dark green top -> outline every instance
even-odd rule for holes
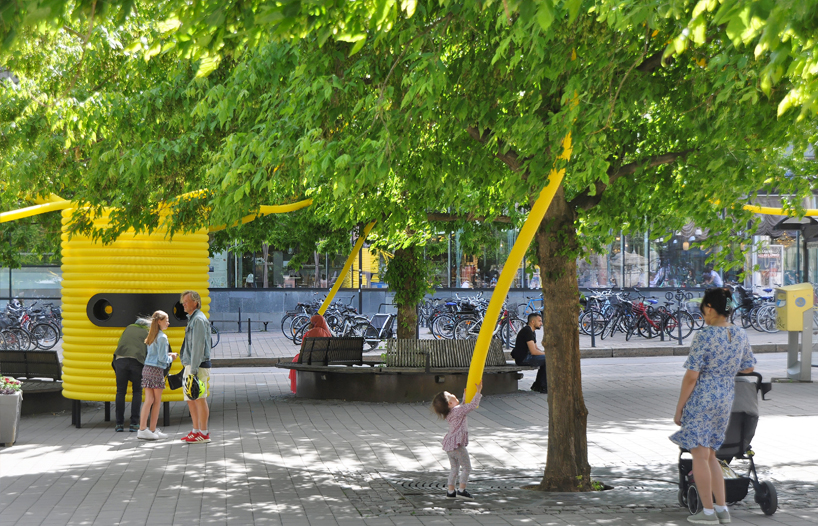
[[[119,340],[117,348],[114,354],[117,357],[124,357],[133,358],[144,364],[147,353],[147,346],[144,342],[148,335],[148,329],[142,325],[136,324],[130,324],[125,330]]]

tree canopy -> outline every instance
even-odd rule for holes
[[[676,229],[691,220],[711,232],[709,243],[726,247],[753,217],[741,207],[760,189],[799,193],[811,188],[813,168],[802,161],[802,152],[816,141],[815,112],[811,105],[813,8],[795,2],[608,0],[460,3],[431,1],[410,4],[360,2],[312,8],[298,2],[276,4],[292,23],[256,22],[266,3],[252,3],[246,13],[229,1],[219,17],[208,11],[216,2],[184,3],[197,11],[173,10],[173,0],[153,5],[99,4],[128,13],[118,24],[92,22],[97,3],[81,2],[74,11],[42,16],[56,32],[24,24],[3,64],[20,82],[5,81],[0,90],[0,154],[4,207],[29,196],[54,192],[94,207],[116,206],[115,228],[97,234],[108,241],[127,228],[150,229],[158,225],[160,203],[173,204],[175,229],[234,223],[260,206],[312,198],[311,221],[291,220],[297,233],[280,217],[225,231],[216,242],[239,238],[257,241],[274,232],[306,243],[376,220],[376,239],[403,258],[399,275],[406,277],[437,220],[478,228],[496,221],[520,221],[554,168],[565,168],[567,174],[541,226],[535,247],[546,295],[554,299],[545,309],[548,375],[562,387],[549,395],[549,454],[542,488],[566,491],[591,487],[585,443],[585,409],[581,394],[577,326],[576,256],[607,242],[615,230]],[[329,36],[347,15],[358,21],[356,39]],[[72,228],[88,232],[91,223],[81,217]],[[574,144],[570,159],[562,159],[568,135]],[[163,25],[175,15],[181,24]]]

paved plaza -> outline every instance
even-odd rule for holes
[[[583,359],[584,396],[588,409],[588,446],[593,478],[615,487],[609,491],[579,494],[546,494],[522,489],[540,480],[544,466],[547,442],[547,396],[527,391],[535,373],[527,372],[518,393],[485,397],[479,409],[470,416],[470,446],[473,468],[469,489],[477,498],[473,502],[444,499],[448,460],[440,445],[446,423],[436,420],[425,403],[388,404],[296,399],[289,391],[287,371],[268,367],[214,368],[210,444],[185,445],[178,440],[191,429],[184,403],[172,403],[169,441],[140,442],[133,433],[114,433],[113,422],[103,422],[103,404],[84,404],[82,430],[70,426],[70,412],[22,417],[17,445],[0,449],[0,525],[162,525],[189,524],[374,525],[528,525],[541,524],[682,525],[688,513],[677,504],[676,447],[666,438],[676,429],[671,420],[682,375],[683,356]],[[773,481],[778,491],[779,511],[771,517],[764,516],[751,495],[731,508],[734,524],[818,524],[818,384],[776,383],[768,401],[761,403],[762,415],[753,445],[761,480]],[[760,354],[757,370],[767,377],[785,377],[786,354]]]

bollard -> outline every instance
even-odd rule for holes
[[[591,320],[591,347],[595,349],[595,328],[594,313],[594,309],[592,308],[590,312]]]
[[[238,332],[240,333],[242,332],[241,323],[241,308],[239,305],[238,310]]]
[[[682,330],[682,319],[681,314],[682,310],[681,307],[682,303],[680,299],[679,305],[679,309],[677,311],[677,318],[678,336],[679,346],[683,345]]]
[[[248,345],[247,350],[248,354],[247,355],[248,357],[252,356],[252,347],[251,326],[251,320],[248,316],[247,324],[248,330]]]

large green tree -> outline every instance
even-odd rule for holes
[[[440,5],[433,2],[419,5],[413,18],[399,22],[390,33],[377,35],[354,56],[344,44],[326,44],[320,49],[312,42],[262,48],[244,63],[247,68],[218,101],[239,115],[252,98],[242,99],[253,80],[272,78],[265,106],[249,120],[256,127],[241,136],[245,149],[220,150],[211,175],[223,182],[224,200],[265,190],[275,178],[254,177],[253,173],[266,165],[257,152],[272,153],[279,177],[306,182],[329,216],[340,217],[352,213],[382,219],[385,233],[423,232],[429,208],[492,218],[516,207],[526,207],[543,187],[553,166],[568,172],[537,234],[536,253],[543,273],[545,334],[549,379],[549,452],[541,488],[548,490],[585,490],[591,486],[586,443],[586,409],[582,398],[577,327],[578,300],[576,256],[610,239],[611,230],[643,229],[649,224],[675,229],[692,219],[712,232],[711,243],[724,245],[751,216],[740,208],[751,193],[766,186],[804,188],[803,166],[781,154],[791,145],[799,153],[815,139],[810,114],[799,123],[776,117],[779,106],[791,87],[784,81],[766,93],[760,77],[767,61],[724,37],[722,26],[712,26],[703,45],[666,57],[667,44],[685,28],[671,11],[660,11],[653,2],[571,2],[547,16],[530,4],[521,4],[518,11]],[[574,145],[570,162],[560,161],[563,139],[570,131]],[[785,162],[796,177],[783,178]]]
[[[814,141],[814,113],[776,115],[794,86],[784,74],[768,86],[763,77],[772,57],[735,41],[715,18],[696,47],[674,44],[697,16],[694,3],[661,4],[650,0],[460,4],[422,2],[410,18],[396,18],[390,32],[372,30],[364,46],[312,35],[288,44],[264,40],[224,59],[207,79],[195,78],[201,67],[167,52],[135,67],[143,90],[123,91],[125,103],[93,112],[89,103],[69,105],[65,112],[49,112],[32,100],[33,91],[0,100],[3,107],[24,106],[24,110],[3,122],[6,131],[26,129],[30,138],[52,139],[55,160],[31,188],[42,191],[48,184],[71,190],[89,203],[121,206],[116,228],[155,226],[157,203],[187,191],[208,187],[209,192],[178,203],[176,217],[179,228],[233,222],[259,205],[313,197],[313,212],[341,230],[377,219],[379,236],[398,250],[421,245],[433,230],[430,220],[449,219],[482,223],[523,215],[555,167],[568,172],[538,232],[535,249],[543,277],[549,385],[549,447],[542,490],[589,490],[590,482],[578,347],[576,257],[609,241],[612,230],[644,229],[648,224],[673,229],[692,219],[712,232],[711,243],[725,243],[752,217],[740,208],[752,192],[774,183],[780,190],[805,188],[805,167],[783,154],[789,146],[797,153]],[[20,140],[6,150],[21,160],[40,143]],[[24,167],[8,161],[3,170],[19,185]],[[563,139],[570,133],[574,144],[571,159],[562,161]],[[150,69],[155,61],[167,61],[157,72]],[[38,167],[38,158],[29,158],[27,166]],[[796,176],[783,178],[784,165]]]

